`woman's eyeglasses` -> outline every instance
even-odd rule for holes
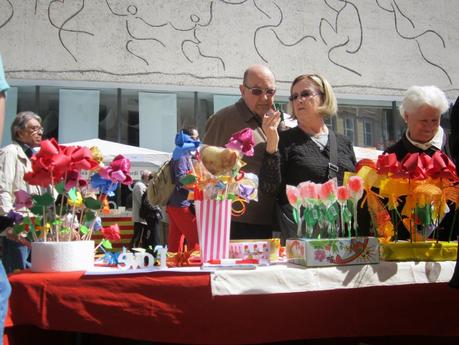
[[[321,93],[309,90],[304,90],[299,94],[292,94],[289,98],[290,101],[294,101],[300,98],[309,98],[315,96],[319,96],[323,94]]]
[[[41,126],[33,126],[26,128],[31,132],[43,132],[44,128]]]
[[[244,85],[247,89],[251,91],[252,95],[257,96],[259,96],[263,94],[264,93],[268,96],[274,96],[276,92],[276,89],[268,88],[264,89],[256,87],[251,87],[245,84]]]

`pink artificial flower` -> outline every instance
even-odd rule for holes
[[[15,192],[14,191],[15,197],[14,207],[16,210],[24,208],[31,208],[33,205],[33,200],[31,195],[25,191],[24,190],[20,190]]]
[[[225,146],[226,148],[238,150],[247,156],[254,156],[254,150],[253,148],[255,144],[253,133],[253,130],[250,128],[245,128],[233,134]]]
[[[111,225],[108,227],[102,227],[101,232],[102,230],[103,237],[109,240],[120,240],[120,232],[118,224],[113,224],[115,225]]]
[[[337,187],[337,183],[336,179],[332,179],[320,185],[319,196],[322,201],[333,201],[333,200],[336,196]]]
[[[290,185],[286,185],[286,192],[289,203],[294,207],[298,207],[297,206],[300,201],[300,193],[297,187],[292,186]]]
[[[99,173],[103,178],[108,179],[115,183],[119,182],[126,185],[130,185],[133,181],[131,176],[129,175],[130,167],[130,161],[122,155],[117,155],[113,160],[108,167],[101,168]]]
[[[300,190],[300,194],[303,199],[310,199],[308,200],[318,199],[318,187],[315,183],[310,181],[305,181],[307,182],[303,182],[298,185],[298,189]]]

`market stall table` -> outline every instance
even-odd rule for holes
[[[439,263],[408,263],[402,268],[399,263],[328,268],[306,268],[294,266],[258,268],[252,271],[216,271],[215,273],[196,271],[173,272],[168,271],[120,275],[86,275],[82,272],[62,273],[33,273],[26,271],[9,276],[13,291],[10,301],[10,310],[6,322],[6,334],[11,344],[18,344],[23,337],[15,337],[15,328],[24,333],[23,325],[31,325],[47,330],[101,334],[107,336],[159,342],[191,344],[240,344],[277,342],[299,339],[356,338],[409,335],[430,337],[434,336],[459,337],[459,322],[457,318],[459,307],[459,290],[449,288],[445,281],[451,276],[455,262]],[[292,293],[277,293],[267,287],[264,292],[259,289],[271,275],[274,286],[287,286],[296,280],[291,277],[302,273],[320,280],[315,287],[305,287],[306,291],[295,288]],[[340,288],[319,290],[325,270],[340,272],[331,282],[344,285]],[[405,281],[393,286],[390,279],[406,269],[406,265],[412,265],[412,282]],[[252,283],[246,283],[243,290],[234,292],[223,287],[232,285],[232,279],[239,282],[253,281],[254,290],[249,289]],[[368,279],[367,274],[378,277],[387,284],[374,286],[358,283]],[[34,344],[40,344],[40,339],[35,335]],[[426,277],[420,280],[419,276],[424,270]]]

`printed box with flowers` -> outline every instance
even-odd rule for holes
[[[372,264],[379,263],[379,243],[376,237],[353,237],[351,238],[312,239],[299,238],[301,239],[288,239],[286,242],[286,250],[288,262],[306,266],[327,266],[344,265],[367,264]]]

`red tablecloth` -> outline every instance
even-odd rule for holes
[[[163,273],[116,276],[85,276],[81,273],[39,273],[23,272],[10,276],[12,291],[9,314],[6,321],[7,333],[12,334],[10,327],[25,325],[32,325],[45,329],[99,334],[150,341],[195,344],[232,344],[265,343],[287,340],[302,339],[412,335],[433,336],[459,336],[459,290],[452,289],[443,283],[361,288],[313,292],[260,295],[247,295],[212,297],[209,273]]]

